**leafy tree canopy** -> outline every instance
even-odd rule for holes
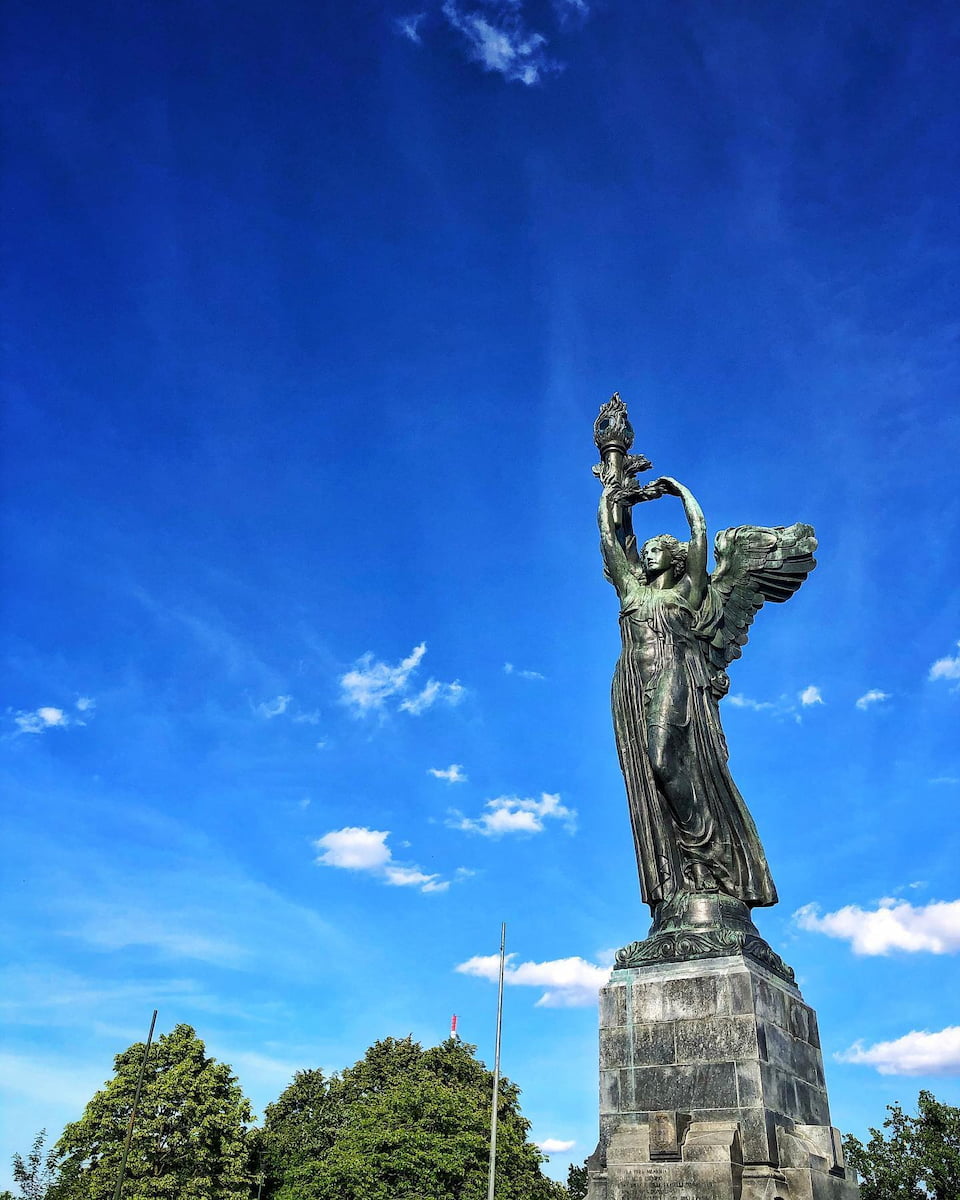
[[[246,1143],[251,1109],[229,1067],[206,1055],[204,1044],[189,1025],[179,1025],[151,1048],[127,1166],[123,1200],[249,1200],[251,1192]],[[115,1076],[91,1099],[80,1119],[67,1126],[56,1147],[60,1179],[46,1194],[46,1200],[112,1200],[145,1044],[137,1042],[115,1058]]]
[[[906,1115],[899,1105],[888,1106],[889,1117],[883,1122],[888,1135],[872,1127],[866,1147],[852,1135],[843,1139],[846,1158],[861,1176],[861,1200],[956,1200],[960,1195],[960,1108],[938,1102],[930,1091],[921,1091],[918,1100],[918,1115]]]
[[[492,1075],[475,1057],[475,1047],[451,1039],[425,1052],[413,1039],[386,1039],[375,1043],[358,1063],[328,1081],[318,1072],[299,1072],[282,1096],[266,1110],[263,1134],[263,1156],[271,1200],[482,1200],[486,1196]],[[497,1200],[560,1200],[567,1192],[541,1174],[542,1153],[527,1139],[529,1124],[519,1110],[519,1088],[502,1078],[498,1090]]]

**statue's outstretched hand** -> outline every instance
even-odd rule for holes
[[[679,496],[681,491],[681,486],[677,480],[671,477],[663,476],[654,481],[650,486],[655,487],[660,489],[659,494],[662,495],[666,494]]]

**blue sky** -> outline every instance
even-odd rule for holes
[[[723,707],[734,775],[758,822],[782,901],[758,920],[819,1013],[835,1124],[858,1133],[922,1087],[960,1103],[960,955],[958,456],[956,14],[952,5],[451,0],[420,4],[13,4],[6,18],[4,380],[6,419],[3,779],[5,807],[3,1158],[74,1116],[157,1006],[161,1031],[186,1020],[231,1064],[260,1113],[299,1067],[341,1068],[386,1034],[440,1041],[456,1011],[462,1035],[491,1060],[495,996],[489,973],[502,919],[513,957],[505,1005],[504,1062],[558,1174],[593,1150],[597,1127],[595,990],[615,948],[646,933],[607,704],[618,641],[615,600],[598,563],[592,419],[614,388],[630,403],[639,448],[698,495],[712,531],[739,523],[816,525],[820,566],[790,604],[760,613]],[[682,532],[680,505],[667,497],[637,514],[651,531]]]

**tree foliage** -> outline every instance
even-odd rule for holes
[[[930,1091],[921,1091],[918,1100],[918,1115],[906,1115],[898,1104],[888,1106],[889,1117],[883,1122],[888,1135],[872,1127],[866,1147],[852,1135],[843,1139],[846,1158],[861,1176],[861,1200],[956,1200],[960,1195],[960,1108],[938,1102]]]
[[[268,1190],[263,1195],[274,1200],[482,1200],[486,1196],[492,1075],[474,1056],[475,1048],[453,1039],[425,1051],[409,1037],[377,1041],[356,1065],[327,1080],[318,1071],[299,1072],[282,1096],[267,1108],[261,1142]],[[497,1200],[561,1200],[566,1190],[544,1177],[539,1169],[544,1156],[527,1138],[530,1123],[519,1113],[519,1088],[502,1078],[498,1090]]]
[[[567,1184],[567,1192],[570,1200],[585,1200],[587,1195],[588,1175],[586,1164],[578,1165],[571,1163],[568,1169]]]
[[[14,1154],[12,1162],[13,1176],[15,1183],[19,1186],[21,1200],[45,1200],[57,1177],[57,1154],[54,1148],[44,1149],[46,1130],[42,1129],[37,1135],[25,1160],[19,1153]],[[0,1200],[15,1200],[12,1193],[6,1192],[0,1195]]]
[[[179,1025],[151,1048],[127,1166],[123,1200],[249,1200],[251,1192],[246,1142],[251,1109],[229,1067],[206,1055],[204,1044],[189,1025]],[[114,1077],[91,1099],[80,1119],[67,1126],[56,1147],[60,1179],[46,1194],[48,1200],[112,1200],[145,1046],[137,1042],[116,1057]]]

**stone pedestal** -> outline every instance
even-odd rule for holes
[[[616,968],[600,997],[600,1144],[588,1163],[589,1200],[857,1200],[859,1192],[853,1172],[844,1168],[839,1133],[831,1127],[816,1018],[793,984],[751,956],[739,954]]]

